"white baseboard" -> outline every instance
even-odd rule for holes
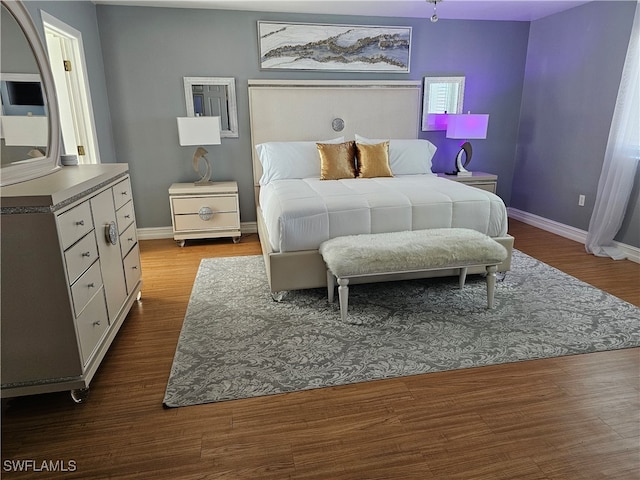
[[[137,233],[138,239],[142,240],[165,239],[173,239],[173,230],[171,226],[163,227],[141,228],[137,229]],[[245,222],[241,224],[241,234],[250,234],[257,233],[257,222]]]
[[[508,209],[508,216],[522,222],[569,239],[585,244],[586,240],[587,232],[583,230],[573,227],[523,211],[509,207]],[[640,248],[614,241],[614,245],[626,254],[628,259],[636,263],[640,263]]]

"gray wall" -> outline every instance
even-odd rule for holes
[[[587,231],[595,199],[635,10],[635,2],[594,2],[531,23],[515,170],[510,203],[512,207]],[[630,245],[640,247],[640,215],[638,205],[638,174],[636,184],[625,221],[616,239]],[[580,193],[586,196],[585,207],[577,206]]]
[[[95,5],[89,2],[69,1],[41,1],[29,0],[24,3],[41,35],[42,41],[46,47],[40,11],[43,10],[81,33],[83,44],[92,104],[100,154],[102,163],[113,163],[118,162],[114,147],[109,104],[107,94],[104,65],[102,57],[102,48],[98,29]]]
[[[584,230],[588,227],[633,17],[634,2],[595,2],[533,22],[446,21],[432,24],[426,20],[396,18],[317,16],[250,12],[109,6],[96,6],[89,2],[33,1],[24,2],[41,30],[40,8],[82,32],[102,161],[130,163],[139,227],[163,227],[171,224],[166,188],[175,181],[193,181],[195,173],[190,170],[191,148],[178,146],[175,117],[185,115],[182,76],[235,76],[238,98],[240,137],[211,148],[215,180],[236,179],[240,185],[242,222],[255,221],[248,115],[247,80],[251,78],[386,79],[421,79],[426,75],[466,75],[465,110],[491,114],[487,140],[475,140],[472,170],[483,170],[499,174],[498,192],[508,205]],[[365,24],[411,25],[413,29],[411,74],[375,74],[260,71],[258,67],[256,20],[273,20]],[[637,180],[626,217],[617,240],[640,248],[640,211]],[[444,138],[444,132],[423,132],[419,135],[438,145],[433,170],[449,170],[458,142]],[[587,195],[586,207],[576,206],[579,193]]]
[[[110,6],[98,5],[97,10],[118,161],[130,163],[139,227],[163,227],[171,224],[167,190],[171,183],[196,179],[190,165],[194,147],[179,147],[175,117],[186,115],[183,90],[183,76],[235,76],[238,101],[239,139],[223,139],[222,145],[209,148],[209,157],[213,162],[213,178],[217,180],[237,179],[240,189],[241,217],[242,222],[256,221],[252,182],[247,80],[252,78],[323,79],[373,79],[420,80],[426,75],[466,75],[465,110],[491,114],[489,139],[475,142],[473,169],[491,171],[500,175],[499,192],[505,199],[509,199],[529,27],[528,22],[496,22],[440,21],[435,25],[424,19],[317,16],[233,11]],[[378,74],[260,71],[258,62],[256,20],[270,20],[366,24],[411,25],[413,30],[411,74]],[[445,140],[443,132],[423,134],[441,148],[434,159],[434,168],[441,171],[451,169],[459,141]]]

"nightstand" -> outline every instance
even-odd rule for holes
[[[213,182],[207,185],[194,185],[194,183],[173,183],[169,189],[169,195],[174,239],[182,248],[188,239],[232,237],[235,244],[240,240],[240,225],[238,191],[237,182],[233,181],[226,182]]]
[[[437,173],[437,176],[446,179],[466,184],[489,192],[496,193],[497,187],[497,175],[491,174],[484,172],[475,171],[469,176],[463,176],[451,175],[443,173]]]

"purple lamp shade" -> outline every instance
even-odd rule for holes
[[[438,114],[427,114],[427,124],[426,128],[429,130],[447,130],[447,119],[450,115],[446,113],[440,113]]]
[[[454,139],[485,139],[487,135],[488,122],[489,118],[489,114],[456,114],[454,115],[448,115],[446,137]]]

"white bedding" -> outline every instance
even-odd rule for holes
[[[507,214],[505,205],[497,195],[429,174],[421,175],[400,175],[390,178],[363,178],[323,181],[318,178],[288,179],[273,181],[261,187],[259,200],[269,235],[269,241],[274,252],[287,252],[317,249],[322,242],[331,238],[346,235],[449,227],[470,228],[493,237],[506,235],[507,231]]]

